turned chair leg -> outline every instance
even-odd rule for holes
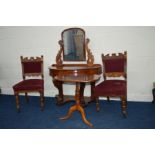
[[[19,99],[19,95],[16,91],[15,96],[16,102],[16,106],[17,112],[20,112],[20,104]]]
[[[40,103],[41,111],[45,110],[44,109],[44,94],[42,90],[40,93]]]
[[[25,94],[26,101],[29,102],[29,99],[27,91]]]
[[[155,88],[153,88],[152,91],[153,96],[153,100],[152,103],[155,103]]]
[[[100,110],[99,97],[97,97],[96,100],[96,110],[99,111]]]
[[[127,101],[126,97],[122,97],[121,100],[121,105],[122,113],[125,118],[127,117],[127,110],[126,112],[127,106]]]
[[[107,96],[107,101],[110,102],[110,98],[111,97]]]

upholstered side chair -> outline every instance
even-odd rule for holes
[[[126,112],[127,106],[127,53],[126,51],[123,53],[119,53],[117,54],[115,53],[111,55],[109,54],[106,55],[102,54],[103,71],[103,75],[104,81],[95,86],[94,91],[95,94],[97,111],[101,110],[100,109],[99,101],[99,97],[107,97],[108,101],[110,101],[110,97],[119,97],[121,100],[121,109],[123,116],[127,117],[127,110]],[[118,78],[118,77],[122,77],[123,78]]]
[[[27,102],[29,101],[28,94],[29,93],[34,92],[38,92],[40,95],[40,106],[42,111],[44,108],[44,83],[43,66],[43,56],[39,57],[29,57],[31,58],[21,56],[21,60],[22,72],[23,80],[13,86],[14,93],[16,101],[16,107],[18,112],[20,112],[19,94],[20,93],[25,93],[25,95]]]

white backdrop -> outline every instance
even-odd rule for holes
[[[101,63],[101,53],[105,53],[121,52],[127,49],[128,55],[128,64],[127,68],[128,72],[128,100],[133,101],[152,101],[152,84],[155,79],[155,45],[154,47],[155,39],[155,27],[147,27],[114,26],[105,26],[100,27],[96,26],[85,26],[87,27],[79,26],[86,31],[86,37],[90,38],[90,42],[89,46],[94,55],[95,59],[95,63]],[[20,55],[27,56],[37,56],[44,55],[44,64],[45,86],[45,96],[55,96],[57,93],[57,89],[53,85],[51,78],[49,75],[48,67],[55,62],[55,58],[57,53],[59,49],[58,40],[60,41],[61,33],[66,27],[59,26],[59,27],[54,26],[40,27],[39,26],[27,27],[22,26],[16,27],[8,26],[10,27],[6,27],[2,26],[4,27],[0,27],[0,85],[3,94],[13,94],[12,86],[17,82],[22,79],[20,60]],[[67,94],[74,94],[74,86],[64,85],[64,92]],[[90,94],[89,86],[86,87],[85,94],[86,96]]]

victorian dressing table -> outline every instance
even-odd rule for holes
[[[56,57],[56,64],[51,65],[49,68],[49,73],[52,78],[53,83],[54,85],[58,90],[58,95],[56,95],[58,105],[62,105],[66,102],[70,101],[70,99],[66,99],[63,90],[63,84],[67,82],[76,84],[75,96],[76,104],[70,108],[68,113],[67,116],[60,118],[61,119],[68,119],[75,110],[76,110],[80,111],[83,120],[87,125],[92,126],[92,124],[88,121],[87,121],[84,110],[82,106],[85,104],[84,95],[84,90],[86,83],[90,83],[91,87],[91,94],[90,99],[91,101],[95,99],[93,95],[93,89],[95,85],[95,83],[100,77],[101,72],[102,74],[102,69],[100,64],[94,64],[94,57],[92,53],[88,47],[89,39],[85,39],[85,32],[83,29],[79,28],[72,28],[64,30],[61,34],[61,38],[63,38],[59,41],[60,49]],[[81,63],[79,63],[83,61],[87,62],[85,64]],[[87,60],[86,61],[86,56],[87,56]],[[63,54],[63,58],[62,60],[62,56]],[[69,62],[73,62],[71,63],[67,63]]]

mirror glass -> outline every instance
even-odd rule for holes
[[[85,51],[85,31],[83,29],[77,28],[69,28],[71,29],[64,30],[62,33],[63,49],[63,60],[66,61],[84,61],[86,60]]]

